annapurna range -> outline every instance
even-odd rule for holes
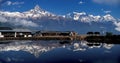
[[[75,31],[79,33],[85,33],[89,31],[97,31],[101,32],[103,31],[108,32],[119,33],[120,29],[120,19],[116,18],[115,19],[112,15],[108,14],[107,14],[103,16],[98,15],[96,16],[89,14],[88,14],[85,12],[77,12],[69,13],[65,15],[57,15],[53,13],[46,11],[42,9],[37,5],[34,7],[35,8],[28,11],[22,12],[14,12],[4,11],[0,11],[0,26],[10,26],[14,28],[24,28],[32,30],[44,30],[61,31]]]

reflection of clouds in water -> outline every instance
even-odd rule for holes
[[[77,42],[72,42],[72,44],[60,44],[59,41],[17,41],[7,44],[0,44],[0,51],[25,51],[35,55],[37,57],[39,57],[40,54],[51,50],[53,49],[60,48],[65,48],[69,50],[76,51],[86,51],[87,49],[98,48],[102,48],[103,47],[107,49],[110,49],[114,46],[111,44],[106,44],[92,43],[94,44],[90,43],[86,42],[87,41]],[[12,59],[7,59],[10,60]]]
[[[85,60],[79,59],[79,62],[83,62]]]
[[[113,52],[109,50],[115,45],[111,44],[105,44],[102,46],[106,49],[108,49],[103,52],[105,53],[109,53]]]
[[[14,62],[23,61],[25,60],[23,59],[18,58],[20,59],[17,58],[12,58],[8,57],[4,60],[7,62],[16,61]]]
[[[104,44],[103,47],[107,49],[110,49],[115,45],[111,44]]]
[[[93,48],[101,48],[102,46],[102,44],[100,43],[88,43],[88,48],[92,49]]]
[[[7,63],[12,61],[12,59],[8,57],[4,59],[0,59],[0,63]]]
[[[7,62],[11,62],[11,58],[7,57],[6,60]]]
[[[73,47],[74,45],[74,49],[75,48],[81,47],[79,45],[79,43],[74,43]]]
[[[74,48],[73,51],[85,51],[86,49],[81,47],[80,43],[75,43],[73,44]]]
[[[4,44],[4,47],[1,43],[2,46],[0,46],[0,51],[25,51],[35,55],[37,58],[39,55],[39,54],[50,50],[56,48],[60,46],[56,44],[58,43],[52,43],[50,42],[49,44],[45,43],[41,42],[43,43],[37,42],[33,42],[29,41],[31,42],[16,42],[8,44]]]
[[[111,51],[105,50],[104,53],[111,53]]]

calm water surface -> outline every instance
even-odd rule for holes
[[[64,41],[68,43],[63,43],[63,41],[6,41],[6,43],[2,42],[0,44],[0,63],[120,63],[120,45],[118,44],[112,44],[98,43],[94,43],[94,44],[86,42],[87,41],[70,41],[70,43],[67,42],[69,41]]]

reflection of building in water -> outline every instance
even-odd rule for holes
[[[107,49],[110,49],[115,45],[111,44],[104,44],[103,47]]]
[[[32,37],[32,35],[30,31],[15,31],[8,27],[0,27],[0,38],[5,37]]]
[[[98,48],[102,47],[102,43],[87,43],[87,46],[89,46],[89,48]]]

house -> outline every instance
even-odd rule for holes
[[[0,27],[0,30],[12,30],[12,28],[8,27]]]
[[[100,36],[100,32],[88,32],[87,35],[92,36]]]
[[[87,35],[92,36],[93,36],[94,32],[87,32]]]
[[[7,30],[3,30],[1,31],[0,32],[0,37],[14,37],[15,32],[10,30],[5,31]]]
[[[27,31],[23,31],[19,32],[21,31],[16,31],[15,33],[15,37],[32,37],[32,33]]]
[[[37,37],[44,36],[73,36],[77,34],[76,32],[66,31],[38,31],[33,35]]]
[[[0,38],[5,37],[32,37],[32,32],[28,31],[16,31],[11,29],[13,28],[5,27],[0,27]]]
[[[6,27],[0,27],[0,38],[3,37],[14,37],[14,31],[12,31],[12,28]]]

